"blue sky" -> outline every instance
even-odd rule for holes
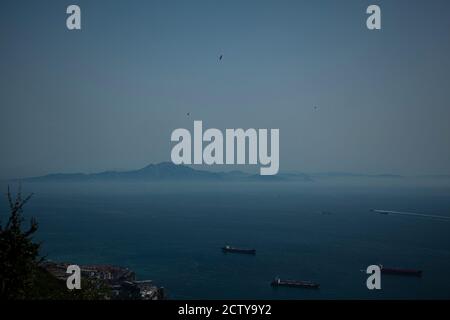
[[[280,128],[280,170],[321,171],[384,172],[406,174],[450,173],[449,79],[450,63],[450,2],[446,1],[241,1],[9,1],[1,2],[0,21],[0,178],[37,175],[53,172],[90,172],[113,169],[131,169],[170,159],[170,133],[177,128],[192,128],[194,120],[202,120],[205,127],[228,128]],[[66,6],[77,3],[82,9],[82,31],[68,31],[65,24]],[[379,4],[382,10],[382,31],[368,31],[365,25],[366,9],[369,4]]]

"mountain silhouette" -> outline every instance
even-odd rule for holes
[[[59,173],[22,179],[22,181],[33,182],[70,182],[105,181],[189,181],[193,180],[204,181],[279,181],[292,180],[293,175],[286,175],[280,174],[273,176],[263,176],[256,174],[251,174],[240,171],[220,172],[214,172],[203,170],[199,170],[183,165],[176,165],[170,162],[164,162],[157,164],[151,164],[141,169],[128,171],[108,171],[97,173],[88,174],[80,173]],[[309,181],[310,179],[305,175],[295,175],[295,180],[302,180]]]

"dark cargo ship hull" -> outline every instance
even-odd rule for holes
[[[381,272],[382,274],[395,275],[406,276],[421,277],[422,275],[422,271],[420,270],[405,269],[391,268],[381,268]]]
[[[274,287],[294,287],[298,288],[315,289],[319,289],[320,285],[319,284],[307,281],[286,280],[285,280],[275,280],[271,282],[271,286]]]
[[[245,249],[229,247],[223,247],[222,250],[223,252],[228,253],[234,253],[245,254],[254,255],[256,254],[256,250],[254,249]]]

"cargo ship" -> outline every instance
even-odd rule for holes
[[[279,278],[275,278],[271,283],[272,288],[273,287],[294,287],[312,289],[319,289],[320,285],[316,283],[309,281],[289,280],[282,280]]]
[[[238,248],[227,245],[224,247],[222,247],[222,251],[226,253],[234,253],[247,254],[254,255],[256,254],[256,250],[254,249]]]
[[[410,276],[421,277],[422,275],[422,270],[407,269],[399,268],[389,268],[385,267],[382,265],[380,265],[381,272],[382,274],[397,275]]]

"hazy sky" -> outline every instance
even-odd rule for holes
[[[2,0],[0,6],[0,178],[18,177],[58,172],[90,172],[113,169],[135,169],[151,163],[170,160],[170,133],[177,128],[192,128],[194,120],[202,120],[206,128],[280,128],[280,170],[321,171],[340,171],[411,174],[450,173],[450,1],[367,1],[357,0],[335,1],[187,0],[173,1],[34,1]],[[382,31],[369,31],[365,26],[367,5],[377,3],[382,8]],[[66,6],[77,3],[82,8],[82,31],[66,30]]]

